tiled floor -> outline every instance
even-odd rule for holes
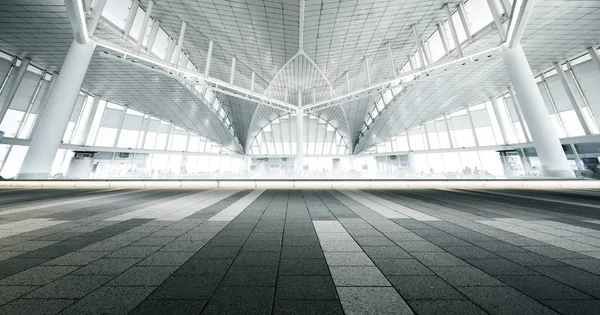
[[[600,191],[586,190],[545,191],[523,190],[400,190],[396,191],[258,190],[166,190],[0,189],[0,314],[315,314],[600,314]]]

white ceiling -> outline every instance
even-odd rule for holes
[[[302,91],[303,99],[312,98],[312,87],[316,90],[316,100],[325,99],[333,95],[326,82],[333,84],[333,93],[338,95],[346,92],[346,71],[350,78],[350,90],[367,86],[364,59],[369,59],[371,82],[392,79],[386,45],[390,41],[396,68],[401,67],[415,48],[411,25],[415,23],[424,40],[444,18],[441,0],[380,0],[360,1],[306,0],[304,15],[303,47],[300,47],[300,0],[252,1],[160,0],[155,2],[152,15],[170,36],[177,37],[182,21],[188,22],[183,49],[202,72],[206,61],[209,39],[214,41],[211,75],[228,83],[232,56],[237,58],[235,84],[249,89],[252,70],[256,74],[255,91],[263,94],[269,85],[273,86],[272,97],[284,100],[286,87],[288,92],[287,100],[294,105],[298,89]],[[357,152],[448,111],[479,103],[502,92],[510,83],[500,58],[493,54],[477,62],[454,65],[446,72],[418,80],[396,99],[378,119],[353,150]],[[125,103],[135,109],[153,113],[163,119],[172,121],[225,145],[237,143],[220,120],[178,80],[133,65],[94,56],[83,87],[92,92],[102,94],[113,101]],[[550,67],[552,62],[564,60],[600,42],[600,1],[537,0],[523,38],[523,46],[535,74]],[[0,50],[32,59],[33,64],[50,71],[58,71],[73,37],[63,0],[2,0],[0,6]],[[218,96],[230,117],[241,145],[244,149],[262,127],[285,112],[218,92]],[[366,114],[377,99],[377,93],[314,113],[331,122],[352,145],[356,143]],[[499,45],[499,35],[493,30],[463,50],[467,53]],[[101,25],[95,35],[119,45],[130,45]],[[306,55],[290,60],[302,48]],[[142,0],[141,5],[145,7],[148,1]],[[459,1],[450,1],[454,7]]]

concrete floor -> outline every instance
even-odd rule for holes
[[[600,190],[367,190],[197,190],[175,189],[13,189],[0,189],[0,314],[238,314],[387,314],[600,314]]]

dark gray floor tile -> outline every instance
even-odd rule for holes
[[[397,246],[360,246],[363,250],[371,259],[378,258],[412,258],[408,253]]]
[[[138,265],[143,266],[180,266],[182,265],[193,256],[193,252],[155,252],[143,260],[138,263]]]
[[[467,298],[475,303],[488,312],[494,314],[557,314],[555,312],[531,298],[526,296],[514,289],[509,287],[462,287],[458,288]]]
[[[223,279],[222,286],[275,286],[277,279],[277,266],[257,266],[237,265],[233,265],[229,270]]]
[[[240,250],[241,246],[223,246],[219,247],[213,246],[203,246],[197,253],[192,256],[194,258],[235,258]]]
[[[219,287],[206,305],[201,314],[270,314],[272,310],[275,289],[271,287]]]
[[[173,315],[178,315],[199,314],[207,301],[205,300],[152,300],[146,299],[135,308],[129,315],[162,315],[166,314]]]
[[[92,292],[63,311],[61,315],[78,315],[113,314],[125,314],[132,310],[146,297],[156,288],[154,287],[142,287],[138,286],[134,287],[121,287],[103,286]]]
[[[73,252],[48,261],[42,265],[63,265],[80,266],[84,266],[89,264],[111,253],[109,252]]]
[[[324,259],[281,259],[279,269],[279,275],[329,275],[329,271],[327,263]]]
[[[0,281],[0,286],[7,285],[44,285],[63,276],[72,272],[78,268],[74,266],[37,266],[16,274],[12,276],[6,278]]]
[[[415,259],[386,259],[381,258],[377,259],[373,259],[376,266],[380,269],[383,274],[387,276],[396,275],[433,275],[433,272],[420,262]]]
[[[568,299],[591,299],[592,297],[550,278],[543,276],[498,276],[497,278],[510,286],[535,299],[561,299],[559,300]]]
[[[582,270],[571,266],[536,266],[534,267],[530,267],[534,270],[549,277],[571,286],[576,287],[580,286],[584,287],[589,286],[600,286],[600,276]]]
[[[407,301],[410,306],[417,315],[484,315],[488,314],[472,302],[467,300],[412,300],[414,301]]]
[[[449,246],[444,248],[445,250],[458,257],[463,259],[482,258],[499,258],[498,255],[486,250],[476,246]],[[520,253],[522,252],[517,252]]]
[[[453,286],[467,286],[471,287],[478,286],[506,286],[502,282],[478,269],[474,267],[469,266],[467,267],[430,267],[434,272],[446,281]]]
[[[112,276],[75,275],[67,275],[44,286],[26,295],[25,298],[59,299],[79,299],[91,292],[110,280]]]
[[[134,266],[113,279],[106,285],[111,286],[158,286],[170,276],[177,268],[173,266]]]
[[[282,246],[281,258],[323,258],[323,252],[320,246]]]
[[[411,254],[418,260],[422,263],[427,266],[467,266],[467,263],[461,259],[453,255],[446,252],[415,252]]]
[[[241,251],[237,256],[233,262],[233,266],[239,265],[248,266],[275,266],[279,265],[280,256],[280,252],[247,252]]]
[[[118,250],[106,256],[106,258],[144,258],[149,256],[153,253],[160,249],[163,246],[141,246],[131,245],[129,246],[125,246]]]
[[[529,252],[499,252],[498,255],[508,259],[524,266],[562,266],[565,264],[559,261],[536,253],[527,251]]]
[[[13,285],[9,286],[0,286],[0,305],[5,304],[30,292],[39,287],[35,286],[18,286]]]
[[[232,263],[233,259],[190,259],[179,268],[175,273],[175,275],[224,275],[227,271]]]
[[[563,314],[582,315],[598,314],[600,309],[600,300],[544,300],[542,302],[551,308]]]
[[[273,314],[278,315],[340,315],[344,314],[339,301],[333,300],[274,300],[274,310]]]
[[[277,299],[294,300],[337,300],[337,297],[334,285],[331,277],[327,276],[280,276],[278,279],[276,297]]]
[[[455,300],[464,299],[464,297],[455,289],[438,276],[389,276],[388,279],[405,300]]]
[[[206,299],[211,295],[221,280],[221,276],[184,275],[186,276],[171,276],[160,285],[147,299],[167,299],[171,300]]]
[[[80,275],[117,275],[121,273],[130,268],[137,263],[141,259],[108,259],[102,258],[97,260],[92,263],[81,268],[73,272],[73,274]]]
[[[21,315],[19,314],[28,315],[37,315],[55,314],[67,307],[75,302],[75,300],[59,299],[18,299],[0,307],[0,314]]]
[[[485,272],[489,274],[494,276],[503,275],[537,275],[538,273],[528,268],[522,266],[518,264],[503,258],[496,259],[468,259],[467,261],[471,264]]]

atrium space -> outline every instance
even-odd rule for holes
[[[0,5],[0,314],[578,314],[600,314],[600,0],[1,0]]]

